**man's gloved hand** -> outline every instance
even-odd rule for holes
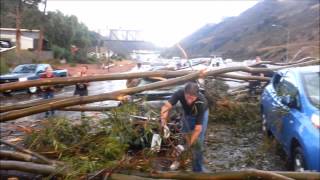
[[[186,150],[186,146],[185,148],[184,146],[179,144],[179,145],[176,146],[174,151],[174,155],[177,157],[181,155],[183,151],[184,152]]]
[[[162,126],[163,128],[163,136],[165,139],[169,138],[170,134],[170,130],[168,126],[166,125]]]

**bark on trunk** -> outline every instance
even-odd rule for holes
[[[108,93],[105,93],[97,95],[90,96],[74,97],[68,99],[52,102],[47,104],[43,104],[20,110],[11,111],[7,113],[2,113],[0,117],[0,122],[3,122],[34,114],[47,111],[52,109],[56,109],[71,106],[91,103],[99,101],[112,100],[123,100],[124,96],[133,94],[138,93],[143,91],[155,89],[163,87],[175,85],[187,82],[187,81],[198,78],[201,72],[195,72],[188,75],[164,81],[157,82],[149,84],[144,86],[125,89]]]
[[[16,11],[16,51],[19,55],[21,48],[21,32],[20,28],[21,24],[21,17],[22,5],[22,1],[20,0],[17,2]]]
[[[33,156],[29,154],[22,153],[13,151],[1,150],[0,151],[0,157],[2,158],[6,158],[11,160],[15,160],[31,162],[41,163],[42,162],[38,160],[38,159]]]
[[[51,165],[38,164],[30,162],[26,162],[7,160],[0,160],[0,169],[5,170],[15,170],[33,173],[40,174],[50,175],[49,174],[61,175],[65,174],[64,168],[63,170],[62,167],[51,166]]]
[[[0,85],[0,92],[4,92],[7,90],[14,90],[21,89],[29,87],[45,85],[48,85],[65,84],[63,85],[95,81],[115,80],[130,79],[138,78],[157,77],[173,78],[186,75],[196,71],[154,71],[152,72],[144,72],[112,74],[94,76],[78,77],[59,77],[50,79],[34,80],[22,82],[5,83]],[[302,62],[301,63],[278,67],[268,68],[254,68],[246,66],[228,67],[209,71],[207,75],[210,76],[219,76],[222,74],[225,76],[232,76],[224,74],[224,73],[240,71],[244,72],[253,73],[257,73],[270,72],[281,69],[289,67],[304,66],[308,65],[319,64],[319,60],[312,61]],[[251,80],[248,77],[244,79]],[[262,78],[261,80],[267,80]],[[239,78],[244,78],[240,76]],[[255,77],[253,80],[257,79]]]
[[[21,152],[32,155],[39,159],[42,162],[46,164],[51,164],[49,165],[55,164],[55,162],[50,160],[43,156],[35,152],[33,152],[29,150],[13,144],[2,140],[0,138],[0,143],[12,147]],[[61,164],[60,162],[59,164]]]
[[[59,108],[59,110],[66,111],[96,111],[98,112],[109,111],[117,107],[102,107],[86,106],[73,106],[71,107]]]
[[[58,98],[50,99],[40,100],[38,101],[24,104],[20,104],[8,105],[0,106],[0,113],[6,112],[10,111],[15,110],[26,108],[38,105],[48,103],[55,101],[62,100],[62,99],[66,99],[66,97],[56,97]]]
[[[151,90],[163,87],[181,84],[190,80],[196,79],[200,77],[203,78],[206,76],[216,76],[220,74],[237,71],[250,72],[250,73],[257,72],[267,72],[283,68],[284,67],[268,68],[252,68],[245,66],[238,67],[233,67],[223,68],[206,72],[194,72],[190,74],[188,70],[189,74],[178,78],[169,79],[169,80],[152,83],[144,86],[131,88],[126,89],[98,95],[82,97],[73,97],[58,101],[32,107],[21,110],[12,111],[7,113],[2,113],[0,117],[0,122],[3,122],[38,113],[43,112],[54,109],[62,108],[75,105],[92,103],[94,102],[108,100],[123,100],[124,95],[129,95],[137,93],[148,90]],[[128,78],[128,76],[141,76],[150,75],[154,72],[147,72],[145,73],[138,73],[120,74],[121,78]],[[184,74],[184,71],[179,72],[160,72],[164,75],[172,74],[170,75]],[[319,63],[319,61],[311,61],[309,62],[304,62],[299,64],[299,66],[304,65],[308,65],[316,63]],[[285,67],[293,67],[298,65],[296,64]],[[119,79],[119,73],[117,77]]]
[[[169,172],[153,173],[147,174],[149,173],[132,172],[124,171],[118,172],[120,173],[138,176],[143,177],[159,179],[178,179],[191,180],[195,179],[200,180],[204,179],[207,180],[223,180],[246,179],[278,179],[289,180],[294,179],[298,180],[309,179],[319,179],[320,173],[316,172],[289,172],[273,171],[251,170],[242,170],[240,171],[219,172],[213,173],[205,173],[183,172]]]

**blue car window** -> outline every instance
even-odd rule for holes
[[[16,67],[13,71],[13,73],[34,73],[36,69],[36,65],[32,64],[26,64],[24,65],[20,65]]]
[[[320,84],[320,73],[318,72],[311,72],[307,73],[303,73],[302,75],[303,85],[306,92],[306,94],[311,103],[316,107],[320,108],[320,92],[319,88]]]
[[[298,90],[289,80],[289,77],[282,77],[279,84],[276,89],[277,96],[282,97],[286,96],[290,96],[292,99],[292,103],[296,104],[297,107],[300,107],[300,102]]]
[[[273,80],[272,79],[273,88],[276,89],[278,88],[279,83],[281,79],[281,76],[279,74],[275,74]]]

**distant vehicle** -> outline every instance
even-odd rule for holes
[[[211,59],[211,61],[209,65],[209,68],[223,66],[225,66],[225,63],[221,57],[217,57],[219,58],[215,58]]]
[[[24,81],[33,80],[39,79],[40,75],[45,72],[45,70],[46,68],[52,66],[49,64],[23,64],[16,67],[15,67],[13,71],[7,74],[1,75],[0,78],[0,84],[12,82]],[[54,70],[53,73],[56,77],[66,77],[69,75],[68,74],[67,70]],[[31,93],[32,94],[37,92],[38,88],[36,87],[31,87],[27,89],[29,93]],[[6,92],[9,93],[10,93],[10,91]]]
[[[262,94],[261,107],[262,121],[263,129],[268,135],[272,135],[279,142],[286,153],[295,171],[303,171],[305,170],[320,171],[320,125],[319,112],[320,104],[319,91],[320,73],[319,66],[309,66],[307,67],[291,68],[278,71],[274,75],[271,81],[265,88]]]
[[[178,57],[172,57],[172,60],[180,60],[182,58]]]
[[[10,40],[0,40],[0,52],[4,52],[15,48],[17,47],[15,46],[14,45]]]
[[[243,63],[244,66],[247,66],[252,64],[256,61],[254,60],[244,60]]]
[[[234,61],[231,59],[227,59],[223,62],[228,63],[232,63]]]

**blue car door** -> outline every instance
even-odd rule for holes
[[[270,83],[270,84],[267,85],[262,95],[262,99],[263,111],[262,110],[263,115],[267,121],[267,125],[270,129],[272,132],[274,128],[273,125],[274,121],[273,106],[274,105],[276,101],[274,100],[278,97],[276,97],[275,89],[277,86],[281,77],[279,74],[275,74]]]
[[[270,129],[275,137],[279,140],[280,136],[280,132],[282,128],[282,121],[281,121],[283,114],[285,108],[281,102],[280,90],[283,82],[283,77],[278,74],[277,74],[274,80],[273,87],[270,91],[270,96],[271,96],[270,100],[271,106],[270,104],[270,109],[268,114],[269,124]]]
[[[290,151],[290,141],[294,131],[295,127],[298,127],[300,123],[299,118],[300,120],[302,115],[300,111],[301,106],[300,102],[299,93],[298,89],[296,85],[297,83],[295,79],[293,74],[289,73],[287,73],[280,82],[278,92],[277,91],[280,101],[281,105],[277,108],[279,108],[277,113],[276,114],[277,121],[279,122],[276,131],[277,131],[277,135],[280,143],[284,145],[285,150],[288,152]]]

